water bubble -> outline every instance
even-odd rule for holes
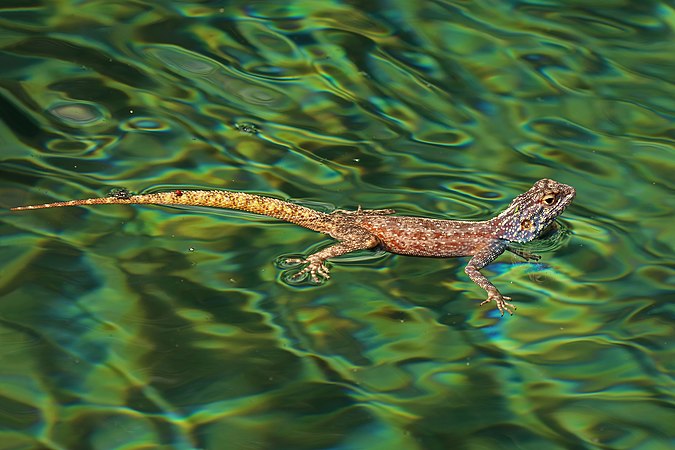
[[[103,115],[97,108],[90,104],[84,103],[63,103],[51,107],[47,110],[53,115],[62,121],[77,125],[87,125],[98,121],[103,118]]]
[[[234,124],[234,127],[239,131],[243,133],[250,134],[257,134],[260,130],[256,124],[249,122],[239,122]]]
[[[260,86],[249,86],[236,93],[241,99],[250,104],[270,106],[275,106],[284,103],[286,99],[283,95],[271,89]]]
[[[95,140],[83,139],[62,139],[52,139],[46,143],[46,147],[51,151],[60,153],[85,154],[97,150],[101,144]]]
[[[274,89],[247,80],[245,81],[231,76],[223,71],[221,71],[208,78],[214,83],[227,93],[251,105],[264,106],[278,110],[288,108],[291,102],[286,95]]]
[[[170,126],[156,119],[147,117],[137,117],[128,120],[120,125],[120,128],[126,131],[142,131],[159,132],[166,131],[170,130]]]
[[[119,199],[125,199],[125,200],[130,198],[132,194],[131,193],[128,189],[124,188],[112,188],[108,193],[107,197],[113,197]]]
[[[216,70],[217,64],[207,58],[176,47],[169,47],[167,48],[154,48],[147,50],[154,56],[173,69],[182,72],[187,72],[198,75],[206,75]]]

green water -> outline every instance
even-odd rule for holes
[[[197,187],[235,189],[290,199],[319,208],[394,208],[402,213],[441,218],[486,219],[541,177],[574,185],[578,197],[560,221],[569,234],[529,247],[547,250],[535,265],[505,254],[483,272],[519,306],[515,316],[502,318],[490,305],[477,308],[484,295],[462,272],[467,259],[424,259],[363,252],[334,261],[331,280],[320,286],[292,283],[278,261],[321,248],[326,238],[307,230],[253,215],[193,208],[111,206],[0,213],[0,449],[405,449],[665,449],[675,447],[674,317],[675,15],[672,2],[640,1],[283,1],[2,1],[0,7],[0,207],[103,195],[120,186],[133,191]]]

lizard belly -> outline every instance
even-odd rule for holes
[[[470,222],[438,220],[405,216],[395,216],[391,217],[363,217],[357,225],[378,237],[383,249],[393,253],[415,256],[446,257],[468,256],[474,254],[485,242],[488,234],[480,222]]]
[[[384,233],[381,235],[377,236],[382,244],[383,249],[393,253],[405,255],[439,257],[448,257],[467,256],[474,253],[475,245],[474,243],[464,239],[456,239],[451,236],[433,233],[422,233],[403,237],[392,233]]]

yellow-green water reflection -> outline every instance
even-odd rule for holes
[[[484,294],[462,273],[465,260],[437,260],[363,253],[334,262],[332,279],[322,286],[289,283],[279,257],[302,254],[322,244],[323,236],[262,217],[194,208],[124,207],[77,208],[2,214],[0,299],[0,449],[394,449],[572,448],[663,449],[673,446],[673,280],[673,160],[673,9],[667,2],[340,2],[336,1],[242,2],[79,2],[64,0],[40,4],[0,6],[0,117],[2,206],[103,195],[116,186],[136,191],[196,187],[236,189],[292,199],[319,208],[394,208],[405,214],[473,219],[490,217],[538,178],[548,177],[576,186],[578,199],[562,218],[571,235],[542,245],[549,250],[539,264],[524,264],[505,255],[487,269],[492,280],[519,305],[515,316],[501,319],[491,308],[476,308]]]

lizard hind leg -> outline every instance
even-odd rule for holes
[[[325,264],[328,259],[352,252],[358,250],[374,248],[379,244],[379,240],[373,235],[360,228],[357,228],[348,230],[341,234],[339,242],[331,246],[310,255],[303,259],[299,258],[294,258],[286,259],[285,263],[290,264],[306,264],[305,267],[291,277],[294,281],[308,274],[312,281],[319,283],[330,278],[329,267]]]

